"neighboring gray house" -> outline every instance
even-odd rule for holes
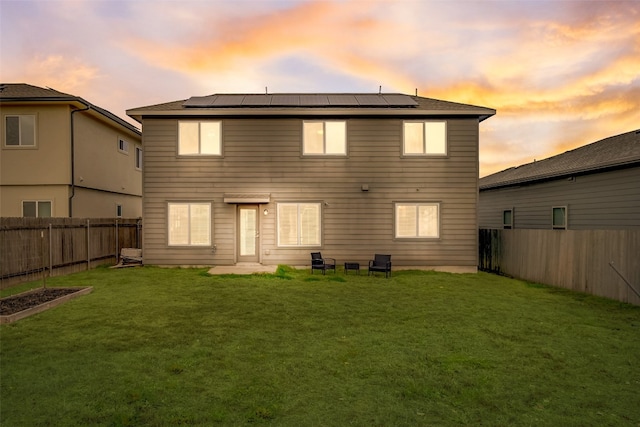
[[[477,217],[479,123],[495,114],[493,109],[401,94],[227,94],[207,96],[132,109],[126,113],[142,124],[145,153],[143,173],[144,263],[159,265],[233,265],[240,262],[299,265],[310,265],[310,252],[319,251],[342,262],[351,261],[365,264],[376,253],[391,254],[393,264],[476,272],[478,256]]]
[[[481,228],[564,229],[640,229],[640,129],[607,138],[553,157],[505,170],[480,179],[479,224]]]

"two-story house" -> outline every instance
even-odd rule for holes
[[[477,216],[479,123],[495,114],[493,109],[401,94],[217,94],[127,110],[127,114],[142,123],[146,162],[143,180],[143,249],[145,265],[232,265],[243,262],[298,265],[310,264],[310,252],[319,251],[340,261],[366,262],[376,253],[392,254],[393,265],[476,272],[477,266],[478,229]]]
[[[111,113],[77,96],[26,84],[0,84],[0,134],[2,138],[0,150],[0,217],[120,217],[133,218],[142,216],[142,155],[141,132],[134,126]]]

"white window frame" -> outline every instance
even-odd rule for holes
[[[277,204],[277,224],[276,228],[277,240],[277,246],[285,248],[299,248],[303,247],[316,248],[322,246],[322,203],[318,202],[281,202]],[[285,206],[296,206],[297,210],[296,227],[296,244],[286,244],[281,241],[281,215]],[[317,229],[317,242],[302,242],[303,237],[301,216],[302,214],[301,208],[306,205],[308,205],[317,207],[317,214],[318,218]]]
[[[117,218],[121,218],[123,215],[123,205],[121,204],[116,204],[116,216]]]
[[[402,155],[409,157],[420,156],[425,157],[444,157],[448,155],[448,122],[445,120],[407,120],[403,122],[403,127],[402,132],[403,136],[402,145]],[[407,152],[407,138],[408,134],[407,129],[408,124],[422,124],[422,152]],[[444,139],[444,151],[439,151],[431,152],[429,142],[431,138],[428,132],[428,127],[432,124],[443,125]]]
[[[347,122],[344,120],[304,120],[302,132],[303,136],[302,149],[302,155],[311,157],[316,156],[347,156]],[[307,134],[306,127],[313,124],[322,124],[322,128],[323,148],[321,153],[307,152],[307,140],[305,136]],[[344,132],[342,136],[343,138],[343,150],[340,152],[327,152],[327,138],[328,134],[327,127],[328,124],[342,124]]]
[[[551,219],[552,229],[568,229],[568,206],[553,206],[551,212]],[[560,225],[556,225],[555,222],[555,211],[558,209],[562,209],[564,218],[564,223]]]
[[[135,169],[138,170],[142,170],[142,160],[143,152],[142,148],[138,147],[135,147]]]
[[[222,128],[222,121],[218,120],[203,120],[199,121],[191,120],[179,120],[178,125],[177,152],[180,157],[196,156],[217,157],[222,157],[223,153]],[[183,135],[183,126],[193,125],[197,124],[198,142],[197,141],[198,147],[197,152],[184,152],[182,143]],[[213,124],[217,125],[217,145],[215,148],[214,152],[203,152],[203,137],[202,130],[203,124]]]
[[[118,151],[125,154],[128,154],[128,149],[129,145],[128,141],[122,138],[118,138]]]
[[[167,202],[167,245],[173,247],[210,247],[212,240],[212,219],[213,211],[211,202]],[[187,206],[188,214],[186,227],[188,228],[187,233],[187,242],[180,242],[172,241],[172,219],[171,214],[172,210],[172,206]],[[193,243],[193,223],[192,208],[193,206],[208,207],[208,217],[206,223],[206,241],[199,243]]]
[[[4,125],[4,132],[3,136],[4,140],[4,148],[21,149],[30,149],[37,148],[37,114],[8,114],[3,117]],[[7,130],[8,132],[7,119],[9,118],[18,118],[18,144],[8,144],[8,139]],[[25,129],[22,122],[26,117],[32,118],[33,122],[33,144],[23,144],[23,133]]]
[[[22,212],[22,217],[26,217],[24,215],[24,204],[27,203],[36,203],[35,208],[36,218],[41,218],[43,217],[39,215],[39,205],[42,203],[48,203],[50,207],[50,216],[47,217],[53,217],[54,210],[53,201],[51,200],[22,200],[21,207]]]
[[[512,207],[511,209],[507,209],[503,210],[502,215],[503,230],[504,229],[511,229],[513,228],[514,220],[514,210]],[[509,213],[510,215],[510,222],[507,223],[505,220],[505,214],[506,214]]]
[[[394,202],[394,238],[401,240],[432,239],[440,239],[441,217],[441,211],[440,202],[430,202],[423,201],[419,202]],[[411,235],[404,235],[400,234],[400,219],[399,208],[402,207],[414,207],[416,211],[415,216],[416,220],[415,225],[415,234]],[[433,234],[428,234],[421,232],[420,223],[417,219],[419,216],[420,207],[436,208],[436,232]]]

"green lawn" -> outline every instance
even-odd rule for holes
[[[179,425],[368,426],[640,426],[640,308],[607,300],[487,274],[463,275],[429,272],[394,272],[392,279],[330,273],[325,276],[281,267],[275,275],[210,276],[203,269],[163,269],[147,267],[115,270],[105,268],[47,280],[49,286],[94,286],[94,292],[46,312],[1,327],[0,368],[0,425],[5,426],[167,426]]]

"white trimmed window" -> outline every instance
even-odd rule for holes
[[[168,203],[168,246],[209,246],[211,243],[211,203],[172,203]]]
[[[135,168],[138,170],[142,170],[142,154],[143,156],[142,148],[138,147],[136,147],[135,150]]]
[[[562,206],[560,207],[552,207],[552,229],[567,229],[567,206]]]
[[[22,201],[22,217],[52,217],[52,201]]]
[[[285,247],[310,246],[321,246],[321,203],[278,203],[277,208],[277,228],[278,246]]]
[[[404,202],[395,204],[395,238],[439,238],[439,203],[425,203]]]
[[[129,145],[127,141],[121,138],[119,138],[118,141],[118,150],[123,153],[128,153],[128,147]]]
[[[222,152],[221,147],[221,121],[179,121],[178,155],[209,155],[220,156]]]
[[[405,121],[403,124],[403,155],[447,155],[447,127],[445,121]]]
[[[36,115],[7,115],[5,118],[5,146],[16,147],[36,147]]]
[[[503,228],[505,229],[509,229],[513,228],[513,209],[503,210]]]
[[[122,217],[123,215],[123,208],[121,204],[117,204],[116,207],[116,217]]]
[[[346,155],[346,121],[303,121],[303,155]]]

